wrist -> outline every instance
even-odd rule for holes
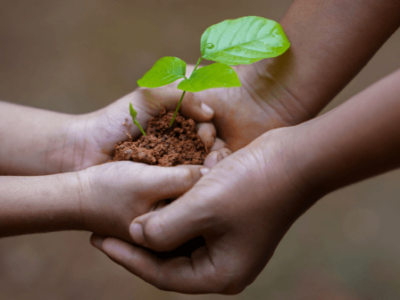
[[[281,187],[290,190],[298,196],[293,198],[297,202],[290,204],[294,206],[299,205],[300,210],[306,209],[316,201],[324,196],[328,192],[320,182],[316,180],[315,165],[315,159],[316,154],[311,151],[307,146],[307,132],[302,130],[299,126],[286,127],[272,130],[266,133],[261,137],[263,145],[264,154],[268,156],[264,159],[276,165],[279,173],[277,177],[282,179],[280,183],[283,186]],[[270,172],[270,168],[266,168],[265,172]]]
[[[331,139],[326,135],[329,129],[324,127],[318,128],[318,118],[286,129],[288,131],[284,140],[285,148],[289,149],[286,164],[290,166],[291,171],[293,175],[293,182],[296,182],[299,187],[306,196],[316,199],[319,199],[328,194],[341,187],[338,179],[341,175],[336,172],[336,168],[335,157],[329,155],[329,148],[326,148],[326,141]]]
[[[24,234],[56,231],[65,230],[77,230],[82,229],[80,211],[79,192],[79,185],[72,173],[68,173],[46,176],[22,177],[0,177],[0,193],[1,197],[0,206],[0,237]]]
[[[305,105],[304,100],[305,96],[299,90],[295,89],[296,81],[291,75],[292,64],[291,51],[290,50],[278,57],[260,61],[250,66],[245,65],[237,67],[237,72],[242,79],[242,84],[249,96],[255,100],[269,117],[269,121],[274,120],[274,128],[297,125],[316,116],[323,107],[319,105],[314,107],[311,100]]]
[[[49,126],[49,132],[46,136],[46,140],[47,146],[43,154],[44,156],[44,170],[43,174],[51,174],[75,171],[77,163],[81,160],[81,153],[82,145],[84,145],[84,140],[83,136],[85,125],[85,120],[83,116],[60,114],[53,120],[55,121],[46,125]]]
[[[91,134],[91,131],[93,120],[92,114],[87,114],[83,115],[68,115],[60,122],[58,128],[52,132],[53,137],[49,139],[49,148],[47,152],[47,158],[46,163],[49,165],[54,166],[53,171],[47,173],[53,173],[76,172],[84,169],[93,165],[93,146]]]

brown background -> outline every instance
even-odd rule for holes
[[[258,15],[279,20],[292,1],[286,0],[220,0],[186,1],[174,0],[140,1],[120,0],[116,1],[94,0],[0,0],[0,98],[7,101],[70,113],[84,113],[100,108],[134,89],[138,78],[160,57],[168,55],[177,56],[190,63],[195,63],[199,53],[199,39],[205,28],[224,19],[250,15]],[[246,291],[231,299],[308,299],[340,300],[357,299],[400,299],[400,240],[398,234],[400,226],[400,172],[396,171],[336,192],[323,199],[295,224],[278,248],[268,267]],[[89,233],[66,232],[0,239],[0,299],[149,299],[222,299],[224,296],[189,296],[162,292],[134,277],[89,245]],[[400,31],[393,36],[368,65],[329,107],[333,107],[400,66]]]

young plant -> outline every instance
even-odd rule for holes
[[[250,64],[266,58],[275,57],[281,55],[290,47],[290,43],[287,38],[282,28],[277,22],[257,16],[249,16],[231,20],[227,20],[211,26],[203,34],[201,38],[201,56],[198,60],[192,73],[188,79],[186,76],[186,63],[182,60],[176,57],[164,57],[158,60],[150,70],[137,82],[140,87],[154,88],[169,84],[179,79],[183,79],[177,87],[183,92],[170,124],[172,126],[186,92],[198,92],[207,89],[225,87],[237,87],[241,86],[240,80],[231,65]],[[200,62],[205,59],[217,62],[215,63],[198,69]]]
[[[143,135],[144,136],[146,136],[147,135],[140,124],[139,123],[136,119],[137,113],[137,111],[133,108],[132,103],[129,104],[130,114],[131,116],[134,124],[139,128]]]

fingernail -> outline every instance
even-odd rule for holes
[[[93,246],[98,249],[102,249],[102,244],[104,240],[104,238],[97,236],[96,237],[92,237],[91,241]]]
[[[232,152],[228,149],[222,149],[221,151],[220,149],[221,156],[224,158],[228,157]]]
[[[214,113],[214,111],[207,105],[205,103],[201,103],[201,108],[207,115],[212,116]]]
[[[137,223],[132,223],[130,227],[130,234],[134,242],[139,245],[145,245],[145,240],[143,234],[143,229],[141,224]]]
[[[201,167],[200,172],[203,176],[207,174],[210,170],[209,168],[202,168]]]

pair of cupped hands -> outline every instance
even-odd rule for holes
[[[81,218],[85,229],[93,232],[91,244],[132,273],[160,289],[186,293],[211,293],[234,294],[240,292],[253,281],[266,265],[282,237],[291,225],[307,207],[305,203],[312,203],[312,196],[307,194],[294,158],[292,154],[295,150],[292,141],[295,136],[295,127],[287,127],[299,123],[308,117],[302,107],[298,107],[288,100],[278,99],[272,96],[262,78],[249,78],[246,71],[237,68],[242,84],[242,88],[216,89],[186,95],[180,111],[183,116],[193,118],[198,124],[198,133],[208,148],[212,150],[206,159],[204,166],[180,166],[166,168],[131,162],[118,162],[98,165],[111,157],[115,143],[126,139],[124,120],[129,117],[128,106],[130,101],[138,112],[138,121],[145,127],[150,118],[158,115],[161,109],[174,110],[182,93],[173,86],[155,89],[139,89],[99,111],[80,117],[75,126],[85,132],[85,136],[75,149],[75,166],[81,186],[80,203]],[[197,249],[188,257],[159,258],[157,252],[171,251],[200,235],[206,243]],[[140,136],[139,129],[131,125],[130,132],[133,138]],[[167,205],[169,199],[176,199]]]

